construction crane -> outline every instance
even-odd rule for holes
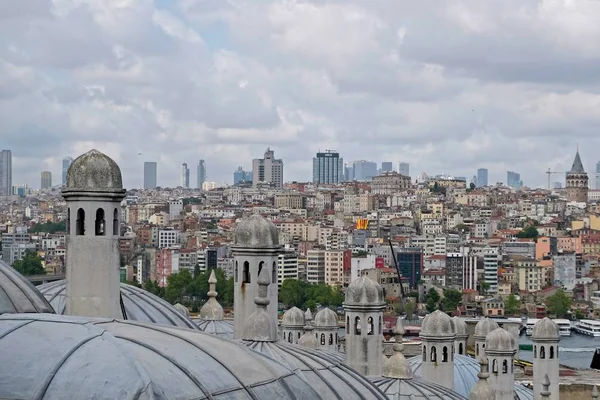
[[[551,175],[554,174],[562,174],[562,172],[552,171],[551,170],[549,167],[547,171],[546,171],[548,182],[548,190],[551,190]]]

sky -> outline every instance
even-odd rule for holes
[[[284,181],[312,179],[312,158],[318,150],[336,149],[347,162],[357,160],[409,162],[413,177],[420,172],[472,177],[478,168],[488,168],[490,183],[506,180],[506,170],[519,171],[526,186],[546,186],[546,170],[568,171],[577,148],[593,183],[600,139],[600,0],[180,0],[0,0],[0,148],[13,150],[13,183],[39,187],[41,170],[51,170],[55,183],[60,183],[61,159],[96,148],[114,158],[121,167],[126,188],[142,186],[144,161],[158,161],[158,185],[178,186],[181,162],[191,165],[191,182],[195,182],[198,159],[206,160],[208,181],[231,184],[233,171],[239,166],[250,169],[252,158],[260,158],[269,145],[284,162]]]

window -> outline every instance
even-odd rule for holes
[[[288,336],[288,340],[291,344],[293,340],[292,333],[293,332],[289,332]]]
[[[113,214],[113,235],[115,236],[119,236],[119,223],[118,212],[116,208],[115,207]]]
[[[297,335],[298,337],[299,340],[301,336],[301,334],[299,331]]]
[[[495,358],[492,363],[492,372],[497,374],[498,372],[498,368],[497,361]]]
[[[330,334],[329,339],[329,345],[333,345],[334,343],[334,339],[333,334]]]
[[[76,235],[85,235],[85,211],[81,208],[79,208],[77,212],[76,229]]]
[[[502,373],[504,374],[508,373],[508,362],[507,360],[503,360],[503,362]]]
[[[463,355],[463,343],[461,343],[463,342],[459,343],[458,353],[462,355]]]
[[[350,335],[350,317],[348,316],[346,320],[346,325],[345,327],[347,336],[349,333]]]
[[[445,346],[443,347],[442,356],[442,362],[448,362],[448,350],[447,346]]]
[[[356,316],[358,317],[355,317],[354,326],[355,327],[354,332],[356,335],[360,335],[361,333],[361,324],[360,317]]]
[[[430,352],[430,361],[433,362],[437,362],[437,357],[436,350],[435,346],[432,346]]]
[[[249,262],[247,261],[245,261],[243,265],[243,272],[242,283],[250,283],[250,279]]]
[[[541,359],[545,359],[545,346],[541,346],[540,351],[540,357]]]
[[[534,358],[537,358],[537,346],[534,346]]]
[[[236,283],[237,283],[239,279],[238,276],[238,261],[236,261],[235,264],[235,269],[234,278]]]
[[[264,262],[261,261],[259,264],[258,271],[258,275],[256,276],[260,276],[262,269],[264,265]]]
[[[106,234],[105,229],[105,216],[103,208],[99,208],[96,213],[95,226],[95,235],[98,236],[103,236]]]
[[[321,340],[320,338],[321,345],[325,345],[325,334],[322,333],[321,336]]]
[[[379,320],[379,334],[382,334],[382,318],[380,315]]]
[[[426,346],[424,344],[422,351],[422,361],[426,362],[426,354],[427,354],[426,350]]]
[[[67,213],[67,220],[66,225],[67,235],[70,235],[71,231],[70,216],[70,208],[68,208]]]
[[[367,319],[368,325],[368,335],[373,335],[373,319],[372,317],[368,317],[368,321]]]
[[[277,270],[277,262],[274,261],[272,267],[272,283],[278,283]]]
[[[476,347],[476,355],[479,356],[479,345],[477,342]]]
[[[550,346],[549,351],[550,349],[549,354],[550,352],[549,357],[551,359],[555,358],[554,357],[554,346]]]

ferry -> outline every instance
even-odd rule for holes
[[[553,321],[557,324],[559,328],[559,332],[561,336],[570,336],[571,334],[571,323],[569,320],[565,319],[553,319]]]
[[[533,326],[534,328],[535,323],[539,321],[539,319],[533,318],[528,318],[526,324],[525,329],[526,327],[526,334],[527,336],[531,336],[533,331]]]
[[[575,329],[577,333],[583,334],[595,337],[600,337],[600,321],[583,319],[576,322]]]

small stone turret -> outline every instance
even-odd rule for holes
[[[499,327],[497,323],[487,317],[484,317],[477,323],[475,329],[473,338],[475,343],[475,355],[477,360],[480,361],[486,357],[485,352],[485,343],[487,335],[491,332]]]
[[[423,321],[420,336],[422,343],[422,355],[423,359],[422,364],[423,378],[430,381],[454,391],[454,354],[455,328],[451,317],[438,309],[432,313],[428,314]]]
[[[268,297],[268,290],[270,283],[269,271],[265,268],[261,272],[258,278],[258,287],[259,285],[258,295],[255,299],[256,309],[248,318],[245,325],[243,335],[243,340],[258,342],[273,342],[277,341],[277,322],[267,310],[270,301]]]
[[[455,328],[455,335],[456,333],[455,342],[455,350],[454,348],[455,354],[466,355],[467,347],[468,334],[466,322],[462,319],[457,316],[452,318]]]
[[[204,320],[215,320],[222,321],[224,318],[224,313],[223,308],[216,299],[217,295],[216,288],[217,281],[216,276],[214,270],[212,270],[208,281],[209,285],[208,299],[202,307],[200,311],[200,318]]]
[[[534,399],[540,399],[543,388],[544,377],[548,376],[550,383],[550,400],[559,400],[559,348],[560,334],[559,329],[556,323],[547,317],[540,320],[534,325],[531,338],[533,343],[533,383]]]
[[[412,370],[408,362],[403,354],[404,346],[402,342],[405,331],[402,324],[402,319],[398,317],[396,326],[394,331],[395,335],[395,342],[393,346],[393,350],[394,352],[392,356],[384,362],[383,369],[383,377],[387,378],[404,379],[411,379],[413,376]]]
[[[491,386],[488,381],[488,377],[489,377],[487,360],[483,357],[480,361],[481,367],[480,371],[478,375],[479,380],[475,385],[470,393],[469,400],[495,400],[495,391]]]
[[[174,305],[174,308],[181,314],[187,317],[189,317],[189,312],[188,308],[183,305],[179,303],[178,303]]]
[[[485,350],[488,362],[491,366],[490,384],[496,393],[496,400],[510,400],[514,399],[514,356],[516,353],[516,343],[512,334],[502,328],[497,328],[487,336]]]
[[[282,319],[282,340],[292,343],[297,344],[303,332],[305,324],[305,317],[303,312],[298,308],[294,306],[285,312]]]
[[[338,344],[338,335],[337,333],[339,328],[338,317],[336,313],[327,307],[325,307],[316,314],[314,320],[315,333],[318,341],[318,348],[327,351],[336,351]]]
[[[308,308],[304,316],[305,322],[304,333],[298,341],[298,345],[305,347],[315,349],[318,347],[318,342],[313,333],[313,327],[311,322],[312,320],[312,312]]]

